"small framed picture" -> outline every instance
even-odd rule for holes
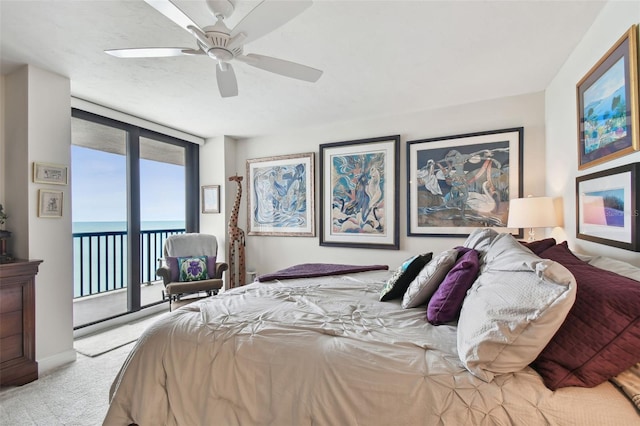
[[[33,162],[33,183],[43,183],[61,185],[67,185],[68,181],[68,170],[67,166],[54,164],[38,162]]]
[[[202,213],[220,213],[220,185],[208,185],[206,186],[202,186],[201,191],[202,201],[201,199],[202,209]]]
[[[576,210],[577,238],[628,250],[640,251],[640,243],[638,234],[640,230],[640,214],[638,208],[638,191],[640,187],[640,163],[633,163],[576,178]]]
[[[637,42],[638,34],[637,25],[633,25],[583,78],[577,85],[579,170],[584,169],[636,151],[640,150],[638,83],[638,49]]]
[[[40,189],[38,192],[38,217],[49,218],[62,218],[63,200],[63,192],[61,191],[46,190]]]

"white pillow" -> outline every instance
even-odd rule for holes
[[[533,362],[560,327],[574,302],[576,294],[576,281],[572,274],[561,264],[547,259],[541,259],[519,243],[509,234],[500,234],[494,238],[485,255],[485,268],[468,292],[463,304],[458,324],[457,337],[458,354],[465,367],[474,375],[488,382],[496,375],[518,371]]]
[[[458,249],[451,249],[441,253],[432,259],[420,272],[410,284],[404,294],[402,302],[402,307],[406,309],[419,306],[428,302],[457,260],[458,253]]]
[[[607,270],[637,281],[640,281],[640,269],[629,263],[602,256],[597,256],[588,260],[589,264],[600,269]]]
[[[481,271],[484,264],[484,257],[492,242],[499,234],[498,232],[490,228],[478,228],[471,233],[467,238],[463,244],[464,247],[473,249],[478,252]]]

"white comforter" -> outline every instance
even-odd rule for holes
[[[632,405],[613,385],[606,383],[593,389],[567,388],[554,392],[545,388],[539,376],[530,367],[518,373],[499,376],[490,383],[483,382],[463,369],[456,352],[456,329],[454,325],[432,326],[426,321],[424,308],[402,309],[399,301],[378,302],[381,286],[392,272],[376,271],[348,275],[247,285],[184,307],[164,316],[147,330],[138,341],[113,383],[105,425],[297,425],[528,425],[545,424],[568,425],[626,425],[640,423],[640,418]]]

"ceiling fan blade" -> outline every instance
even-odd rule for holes
[[[193,49],[180,47],[159,47],[157,48],[138,48],[116,49],[105,50],[105,53],[120,58],[144,58],[167,57],[181,56],[187,54],[194,54]]]
[[[311,82],[315,82],[322,76],[323,71],[296,63],[267,56],[255,54],[250,54],[246,55],[238,55],[235,59],[254,67],[292,78]]]
[[[243,43],[248,43],[274,30],[289,21],[312,5],[312,0],[286,1],[265,0],[260,3],[241,20],[233,29],[230,35],[233,37],[240,33],[244,33],[246,38]]]
[[[193,32],[188,28],[191,26],[199,29],[199,26],[192,21],[181,9],[169,0],[145,0],[145,2],[174,22],[190,33]]]
[[[220,93],[223,98],[237,96],[238,94],[238,89],[236,77],[235,73],[231,64],[220,62],[216,67],[216,76],[218,87]]]

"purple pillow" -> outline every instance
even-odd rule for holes
[[[170,282],[179,282],[179,276],[178,257],[169,256],[165,258],[166,264],[170,271]],[[216,272],[216,256],[207,256],[207,264],[208,278],[210,279],[214,277]],[[192,256],[180,256],[183,257],[194,257]]]
[[[434,325],[440,325],[454,320],[458,318],[467,291],[475,281],[477,277],[479,269],[479,256],[476,250],[463,247],[457,247],[460,256],[453,267],[448,273],[430,300],[427,307],[427,318],[430,323]]]
[[[533,242],[519,241],[519,242],[530,250],[535,254],[539,256],[542,252],[556,245],[556,240],[553,238],[545,238],[547,239],[532,241]]]
[[[640,361],[640,283],[624,276],[597,268],[577,258],[564,242],[544,251],[540,256],[558,262],[567,268],[575,277],[577,284],[576,300],[561,327],[534,362],[532,366],[542,377],[546,386],[552,390],[568,386],[593,387],[615,376]]]

